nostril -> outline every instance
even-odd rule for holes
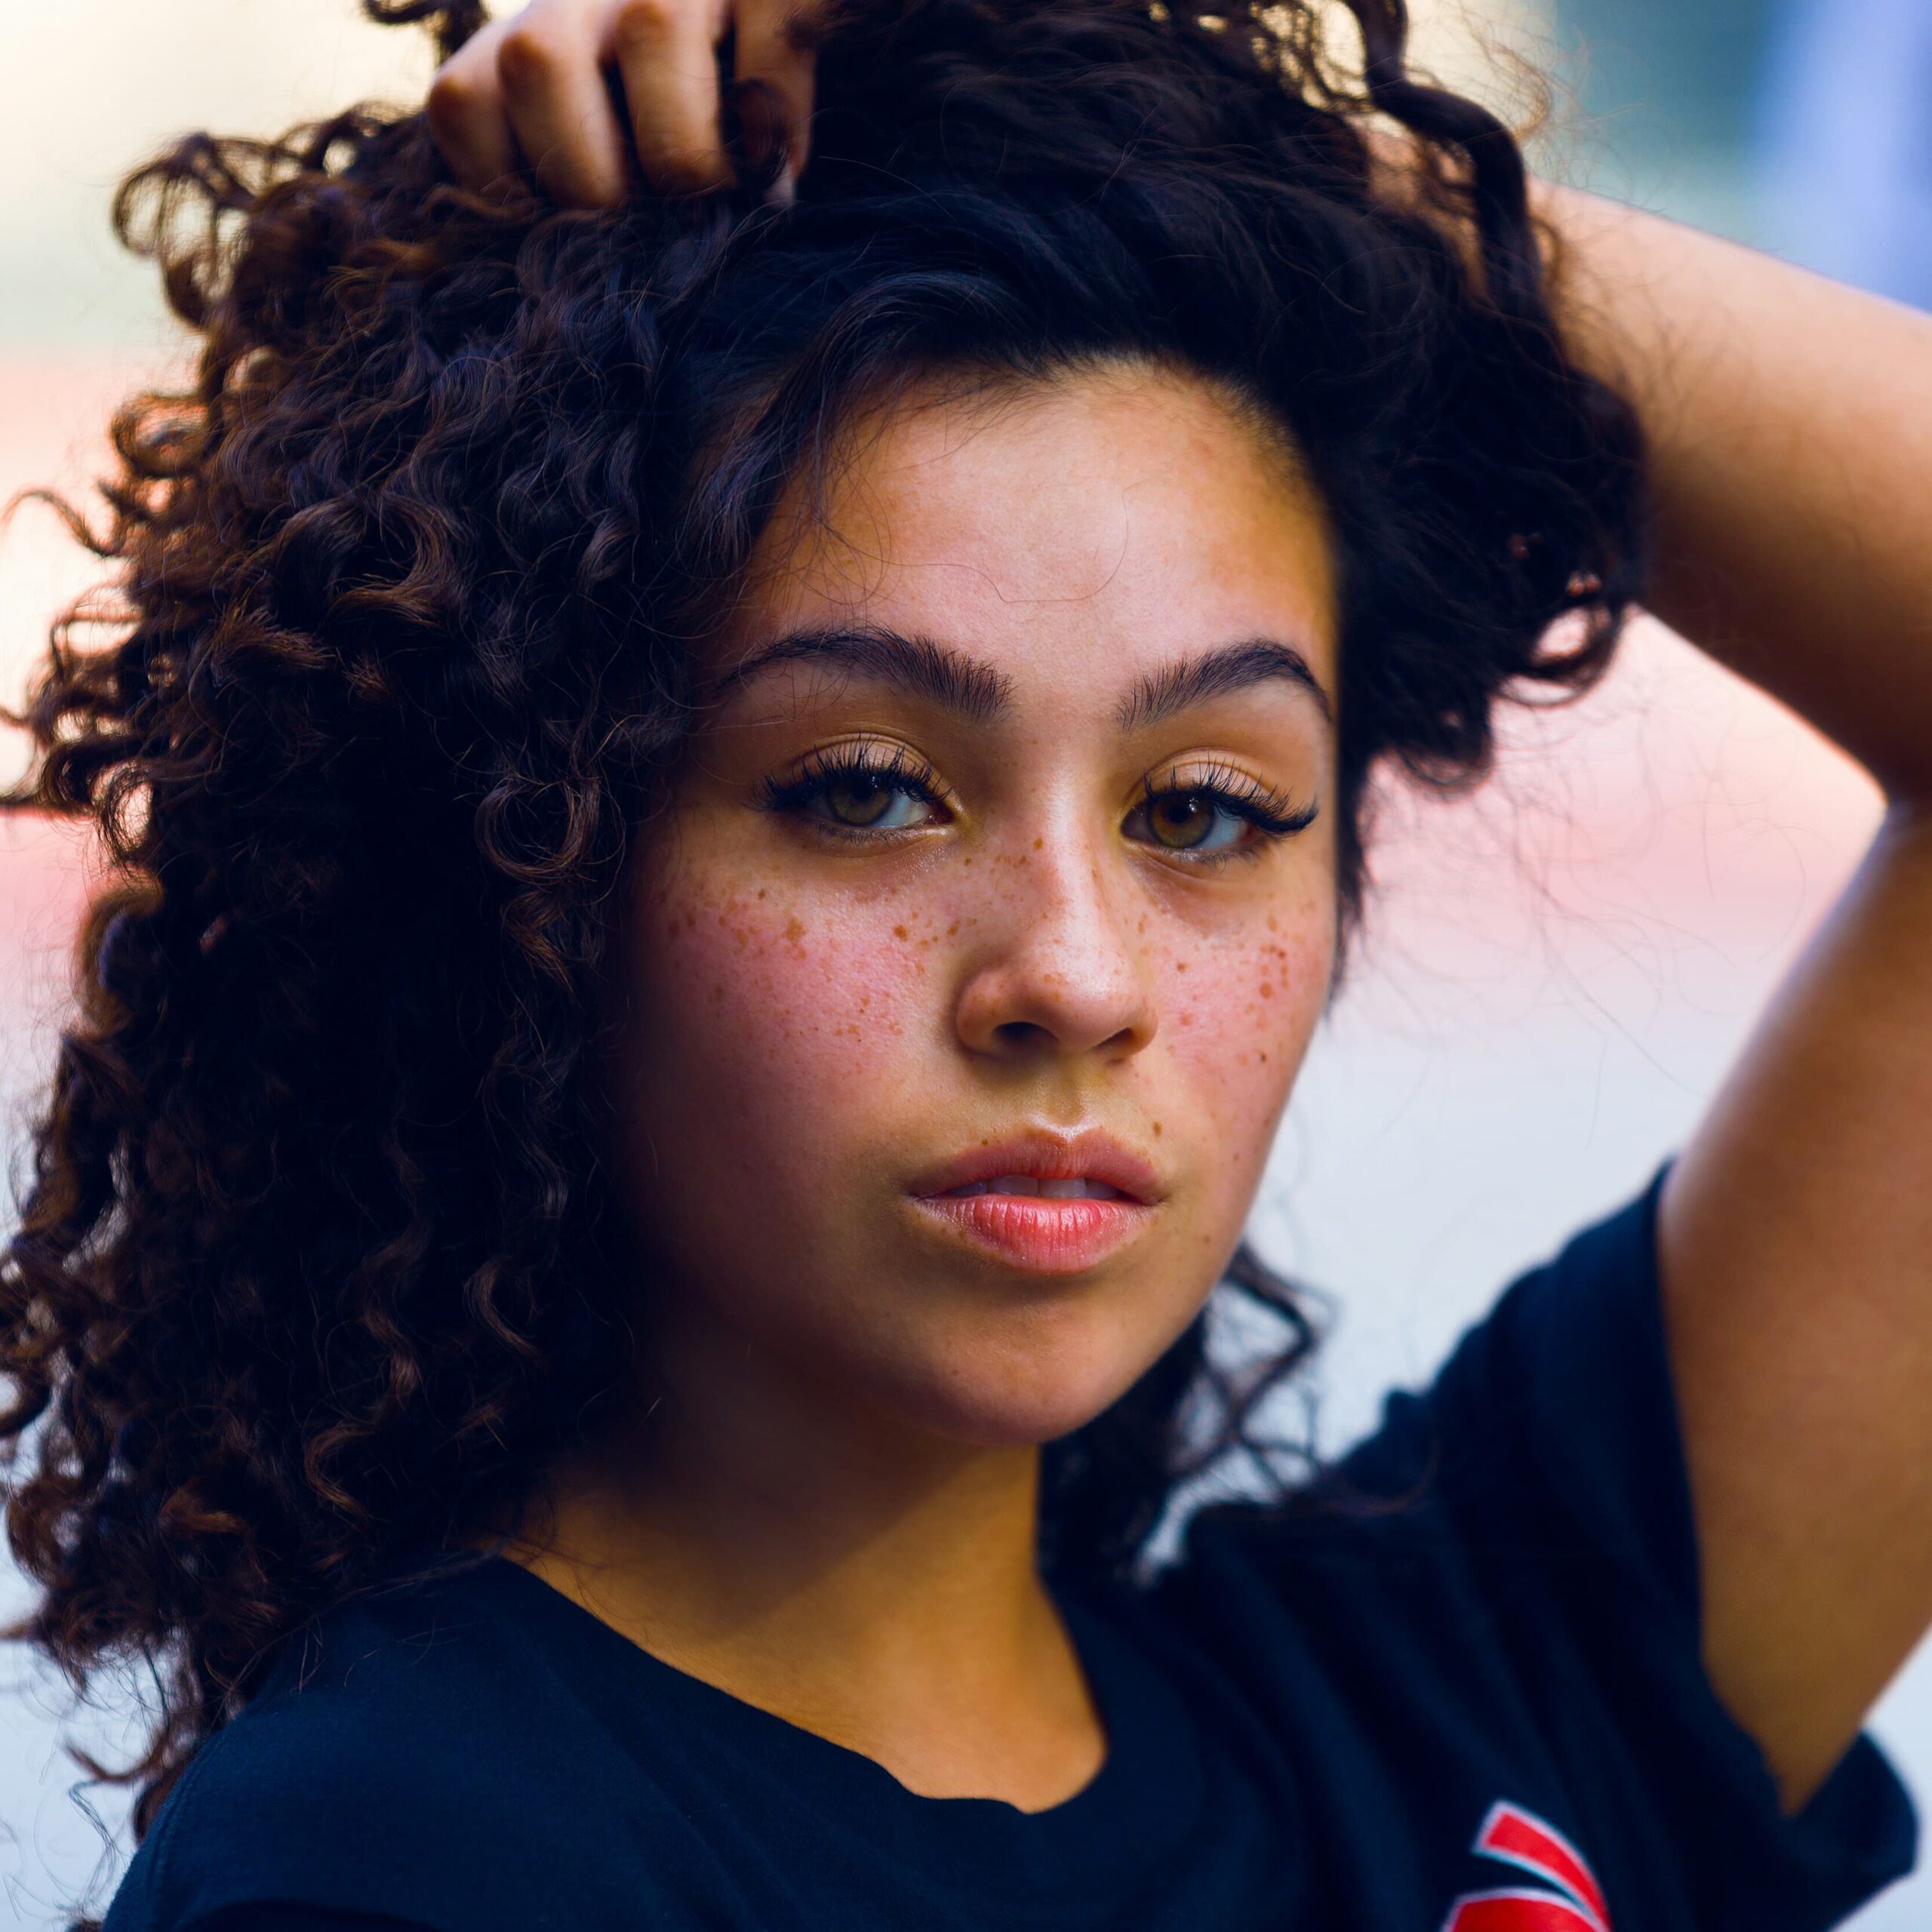
[[[1052,1037],[1049,1029],[1037,1023],[1022,1020],[1001,1023],[994,1029],[995,1035],[1002,1044],[1021,1048],[1034,1046],[1050,1041]]]

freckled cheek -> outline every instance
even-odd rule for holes
[[[836,1139],[841,1115],[865,1125],[870,1094],[903,1090],[909,1061],[924,1049],[930,1029],[917,1018],[929,1001],[934,945],[885,909],[844,902],[824,906],[768,891],[666,906],[647,921],[635,953],[635,1073],[647,1088],[723,1121],[722,1136],[743,1146],[771,1136],[797,1141],[801,1121],[811,1121],[816,1144]]]
[[[1285,927],[1247,943],[1177,955],[1162,976],[1164,1009],[1161,1025],[1176,1077],[1190,1096],[1207,1171],[1225,1175],[1233,1199],[1244,1211],[1246,1195],[1255,1183],[1327,996],[1334,961],[1324,926],[1295,930]]]

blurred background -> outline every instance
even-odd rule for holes
[[[1321,1444],[1336,1449],[1371,1423],[1382,1390],[1423,1378],[1509,1277],[1640,1188],[1695,1120],[1771,987],[1845,878],[1878,818],[1878,795],[1860,774],[1780,709],[1645,623],[1607,683],[1581,706],[1514,717],[1500,775],[1472,799],[1389,801],[1366,943],[1305,1074],[1269,1174],[1254,1232],[1263,1251],[1323,1291],[1331,1313],[1318,1390]],[[1423,63],[1521,118],[1534,106],[1534,72],[1552,77],[1554,103],[1534,148],[1543,170],[1727,234],[1906,301],[1932,306],[1932,6],[1903,0],[1415,0]],[[146,269],[112,242],[106,206],[121,174],[177,131],[266,133],[358,99],[419,101],[431,69],[426,42],[362,22],[352,0],[8,0],[0,9],[0,69],[14,78],[0,131],[0,500],[32,483],[82,493],[103,467],[103,429],[112,404],[136,383],[185,365]],[[0,1647],[0,1928],[51,1927],[84,1893],[104,1901],[124,1854],[120,1795],[85,1783],[62,1738],[112,1750],[136,1686],[84,1710],[18,1646]],[[0,824],[0,1134],[14,1164],[57,1023],[87,854],[65,833]],[[14,700],[55,608],[93,580],[49,512],[28,504],[0,536],[0,694]],[[1932,1797],[1932,1649],[1894,1684],[1873,1726],[1923,1800]],[[1898,1886],[1856,1921],[1861,1932],[1932,1925],[1932,1875]],[[0,1614],[24,1607],[19,1580],[0,1567]]]

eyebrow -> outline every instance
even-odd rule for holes
[[[1190,706],[1270,681],[1284,680],[1303,689],[1314,700],[1324,721],[1333,725],[1334,715],[1332,700],[1303,654],[1292,646],[1272,638],[1256,638],[1223,646],[1143,676],[1116,712],[1122,731],[1143,728]]]
[[[1014,691],[1011,678],[930,638],[866,624],[789,631],[755,651],[731,670],[725,681],[726,696],[777,666],[795,663],[820,663],[857,672],[895,688],[907,695],[934,703],[976,723],[989,723],[1010,705]]]
[[[727,674],[725,696],[780,664],[808,662],[844,668],[958,713],[974,723],[989,723],[1011,707],[1015,688],[1011,677],[928,637],[863,623],[788,631],[754,652]],[[1224,645],[1142,675],[1116,709],[1116,721],[1123,732],[1143,729],[1195,704],[1264,683],[1284,680],[1308,693],[1327,721],[1334,723],[1333,701],[1300,651],[1274,638],[1257,637]]]

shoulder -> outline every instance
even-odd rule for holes
[[[167,1932],[260,1900],[438,1925],[561,1924],[554,1866],[560,1834],[592,1825],[598,1798],[585,1767],[598,1757],[587,1713],[557,1678],[540,1645],[470,1591],[438,1591],[341,1607],[308,1640],[293,1644],[263,1693],[192,1759],[131,1866],[106,1922],[107,1932]]]

